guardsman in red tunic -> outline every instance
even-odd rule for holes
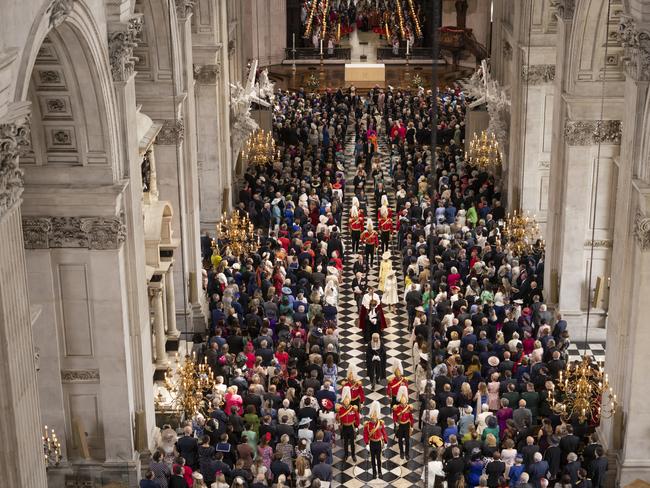
[[[365,246],[365,252],[366,262],[371,268],[374,264],[374,259],[377,247],[379,243],[378,235],[374,228],[371,218],[367,222],[366,229],[361,234],[360,238]]]
[[[351,234],[352,246],[352,253],[355,254],[359,251],[359,245],[361,234],[364,229],[364,217],[363,212],[353,201],[353,205],[350,211],[349,221],[349,225]]]
[[[408,383],[407,379],[403,375],[403,370],[402,365],[400,360],[395,359],[393,363],[393,372],[394,374],[388,382],[387,385],[387,392],[391,400],[391,404],[394,405],[398,402],[398,393],[401,386],[404,386],[408,388]]]
[[[400,454],[400,459],[409,459],[410,445],[410,436],[414,420],[412,412],[412,406],[408,404],[409,399],[408,394],[408,388],[403,385],[399,388],[398,396],[399,403],[393,406],[392,413],[394,424],[394,430],[398,441]]]
[[[383,447],[388,441],[387,434],[383,420],[379,419],[380,413],[380,404],[376,399],[370,406],[370,410],[369,415],[370,419],[364,423],[363,435],[364,441],[370,454],[373,476],[373,478],[382,477],[381,464],[381,454]]]
[[[350,451],[351,451],[353,462],[356,462],[355,442],[356,430],[360,424],[359,408],[351,403],[351,393],[349,387],[344,387],[342,391],[342,403],[338,404],[336,408],[336,421],[340,426],[344,447],[344,461],[346,460]]]
[[[362,383],[357,376],[356,372],[356,368],[352,363],[348,369],[347,378],[342,382],[342,387],[349,387],[351,394],[351,403],[359,409],[361,408],[365,401],[365,395]]]
[[[388,201],[385,195],[382,198],[382,205],[378,212],[378,223],[381,240],[381,252],[389,251],[390,240],[394,227],[392,215],[392,210],[388,206]]]

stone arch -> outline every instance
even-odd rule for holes
[[[570,58],[568,66],[568,82],[570,91],[574,88],[585,95],[600,96],[601,84],[605,70],[608,81],[624,81],[623,61],[622,57],[623,51],[617,36],[618,28],[618,20],[623,8],[622,0],[612,0],[609,19],[606,19],[608,11],[608,0],[577,1],[573,21],[573,26],[570,42]],[[607,46],[607,60],[605,60],[605,46]]]
[[[21,165],[26,171],[26,183],[70,183],[71,172],[60,172],[61,167],[72,167],[72,183],[77,176],[86,183],[111,184],[119,178],[121,173],[117,123],[117,104],[115,100],[106,43],[89,9],[82,0],[74,1],[72,10],[52,25],[51,12],[47,11],[34,23],[23,53],[14,97],[16,101],[32,101],[31,131],[33,144],[21,156]]]
[[[174,0],[136,0],[134,7],[136,14],[142,14],[143,22],[143,27],[138,45],[134,50],[134,54],[138,59],[136,64],[137,76],[136,81],[172,81],[172,52],[175,53],[174,60],[174,72],[177,76],[177,83],[179,91],[181,90],[181,59],[180,36],[177,22],[178,18]],[[169,28],[171,14],[171,33]]]

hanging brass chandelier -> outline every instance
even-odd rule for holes
[[[568,365],[566,369],[561,372],[554,393],[549,392],[549,398],[552,409],[566,421],[576,419],[580,422],[598,423],[601,418],[610,418],[615,414],[618,407],[618,400],[609,384],[608,376],[591,356],[584,354],[581,360]]]
[[[494,133],[483,130],[479,137],[475,132],[470,143],[469,152],[465,154],[467,162],[473,167],[487,172],[494,171],[501,166],[501,158],[499,145]]]
[[[44,435],[42,436],[42,440],[44,456],[44,460],[46,468],[58,465],[62,459],[61,444],[57,437],[54,429],[48,429],[47,424],[44,428]]]
[[[175,411],[187,420],[199,412],[207,417],[210,404],[212,391],[216,387],[216,383],[213,371],[207,363],[207,356],[202,364],[197,362],[195,354],[185,356],[182,365],[177,352],[175,361],[177,366],[175,370],[169,369],[165,372],[164,385],[167,395],[164,395],[160,390],[155,400],[156,408],[160,410]]]
[[[255,235],[254,226],[247,216],[240,216],[239,212],[235,211],[229,218],[225,213],[217,224],[216,229],[217,239],[225,250],[229,250],[236,256],[251,253],[257,250],[259,242]]]
[[[276,149],[274,140],[271,132],[266,131],[262,129],[258,129],[251,134],[246,142],[242,151],[242,158],[247,161],[249,165],[264,166],[273,162],[275,157],[279,157],[278,151]]]
[[[541,239],[541,235],[538,224],[534,216],[515,211],[512,215],[508,214],[507,218],[503,225],[502,234],[506,241],[505,244],[506,249],[511,252],[514,256],[519,256],[531,254]]]

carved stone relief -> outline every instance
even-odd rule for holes
[[[18,121],[6,124],[0,124],[0,217],[2,217],[13,205],[19,201],[23,191],[23,172],[19,167],[18,162],[20,154],[29,144],[29,129],[28,120],[25,118]]]
[[[525,83],[527,81],[529,85],[537,85],[547,83],[554,81],[556,69],[555,65],[549,64],[542,65],[522,65],[521,78]]]
[[[601,121],[597,120],[567,120],[565,126],[564,134],[566,143],[575,146],[584,146],[593,145],[601,143],[608,144],[620,144],[622,127],[621,121],[617,120],[605,120]]]
[[[105,250],[118,249],[126,238],[126,227],[121,218],[91,217],[24,217],[23,222],[23,235],[26,249],[71,248],[86,248],[96,250]]]
[[[89,369],[87,370],[61,370],[61,379],[63,383],[98,383],[100,379],[99,369]]]
[[[643,214],[640,209],[637,209],[634,225],[634,235],[640,246],[642,251],[646,251],[650,250],[650,218]]]
[[[650,81],[650,32],[645,30],[639,29],[635,21],[632,17],[625,15],[621,15],[618,34],[618,39],[624,47],[625,55],[624,59],[628,75],[638,81]]]
[[[182,143],[184,139],[184,124],[182,119],[175,120],[171,120],[157,121],[162,123],[162,127],[155,140],[155,144],[162,145],[176,145],[177,142]]]
[[[63,23],[72,11],[74,6],[74,0],[53,0],[46,12],[49,16],[49,27],[54,28],[58,27],[62,23]]]
[[[117,31],[109,34],[109,55],[113,80],[117,82],[128,80],[133,75],[136,63],[138,58],[133,55],[133,51],[137,46],[139,38],[143,25],[142,15],[133,15],[125,26],[125,30]]]

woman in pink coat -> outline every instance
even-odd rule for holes
[[[499,397],[500,382],[499,381],[499,373],[493,373],[491,377],[491,381],[487,384],[488,394],[488,406],[491,411],[496,411],[500,408]]]
[[[238,386],[229,387],[225,396],[225,406],[224,410],[227,415],[231,415],[233,411],[233,407],[237,413],[242,416],[244,412],[243,407],[243,401],[241,396],[237,394],[238,390]]]

